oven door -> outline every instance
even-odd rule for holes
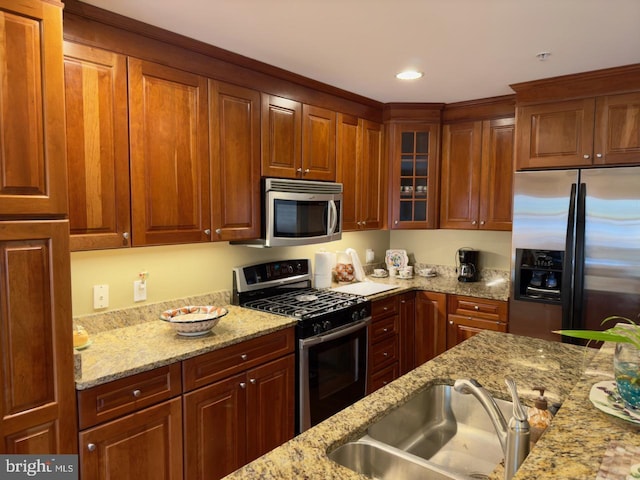
[[[317,336],[299,340],[298,419],[298,433],[306,430],[364,397],[366,393],[367,365],[367,327],[370,322],[370,317],[349,326]]]

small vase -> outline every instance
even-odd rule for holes
[[[627,343],[617,343],[615,348],[614,359],[614,373],[619,395],[628,407],[636,411],[640,412],[640,352],[634,345]]]

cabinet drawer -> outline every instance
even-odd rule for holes
[[[399,365],[397,361],[395,363],[379,371],[374,373],[370,376],[370,380],[368,388],[368,393],[371,393],[380,388],[386,385],[396,379],[400,376],[399,369]]]
[[[180,362],[162,367],[111,382],[78,392],[78,404],[79,428],[83,429],[95,425],[141,408],[181,394],[181,375]]]
[[[503,301],[453,295],[449,297],[448,311],[453,314],[464,315],[476,318],[506,322],[508,317],[508,303]]]
[[[399,308],[398,305],[398,295],[386,298],[372,302],[372,316],[374,320],[378,317],[384,316],[397,313]]]
[[[380,368],[394,362],[398,361],[398,336],[394,336],[375,344],[371,347],[371,353],[370,358],[371,360],[370,365],[372,372],[376,372]]]
[[[294,328],[289,328],[255,338],[183,361],[183,377],[184,391],[188,391],[211,383],[250,368],[285,355],[294,351]]]
[[[371,325],[371,343],[375,343],[389,336],[398,334],[399,330],[399,315],[393,315],[374,320]]]

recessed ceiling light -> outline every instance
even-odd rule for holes
[[[424,73],[413,70],[407,70],[396,74],[396,78],[404,80],[411,80],[420,78],[424,75],[422,74]]]

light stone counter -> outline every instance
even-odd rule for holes
[[[640,428],[596,410],[588,399],[588,393],[592,384],[600,380],[612,377],[612,348],[606,345],[600,352],[571,345],[488,331],[477,335],[421,366],[262,457],[229,475],[225,480],[236,480],[249,478],[272,479],[357,479],[366,478],[329,460],[326,452],[362,435],[368,426],[431,384],[443,382],[450,383],[457,378],[475,378],[497,397],[508,399],[504,376],[509,374],[516,380],[520,397],[530,405],[536,394],[531,388],[542,385],[548,389],[545,393],[550,402],[564,402],[551,426],[537,443],[515,478],[521,480],[558,479],[595,479],[604,454],[611,441],[620,441],[623,445],[640,447]],[[499,466],[490,478],[496,480],[503,478],[503,469]]]

